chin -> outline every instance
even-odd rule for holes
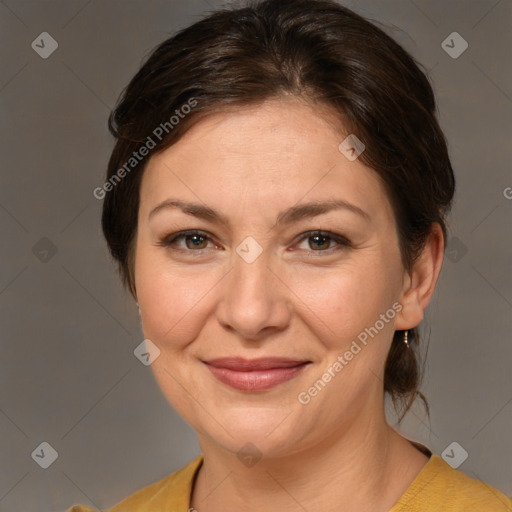
[[[196,431],[202,432],[212,441],[230,452],[243,457],[245,452],[256,452],[252,456],[279,457],[296,450],[306,433],[297,428],[305,425],[303,416],[291,414],[288,408],[254,407],[243,406],[217,412],[211,411],[213,418],[221,418],[219,421],[220,425],[208,416]],[[195,422],[191,422],[194,429]]]

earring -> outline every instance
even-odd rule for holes
[[[404,342],[408,349],[409,348],[410,348],[408,341],[408,330],[405,330],[404,335]]]

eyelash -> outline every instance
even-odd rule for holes
[[[330,254],[333,252],[352,246],[350,240],[343,236],[331,232],[318,230],[314,230],[302,234],[296,243],[300,243],[312,237],[318,236],[330,239],[338,244],[338,246],[323,250],[312,250],[306,251],[312,254]],[[200,255],[208,248],[205,248],[194,250],[186,248],[187,249],[180,249],[172,246],[179,239],[195,235],[200,236],[212,242],[212,240],[208,233],[200,230],[188,230],[169,235],[157,243],[156,245],[165,247],[175,251],[194,253]]]

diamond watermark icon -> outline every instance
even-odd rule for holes
[[[356,160],[365,149],[364,143],[354,134],[351,134],[341,142],[338,147],[339,151],[350,161]]]
[[[454,236],[449,239],[447,243],[446,251],[446,255],[448,259],[455,263],[461,260],[465,256],[468,251],[467,246],[458,238]]]
[[[58,48],[58,43],[50,34],[46,32],[42,32],[31,44],[32,49],[37,53],[38,53],[41,58],[46,59]]]
[[[456,59],[462,55],[466,50],[469,46],[467,41],[457,32],[453,32],[440,44],[443,49],[451,58]]]
[[[454,441],[442,452],[441,456],[453,469],[457,469],[468,457],[468,452],[458,443]]]
[[[51,240],[46,237],[42,237],[32,248],[32,253],[43,263],[47,263],[57,252],[57,246],[55,246]]]
[[[32,458],[41,468],[46,469],[58,458],[58,453],[50,444],[46,442],[41,442],[35,449],[31,454]]]
[[[145,339],[135,348],[134,353],[135,357],[143,364],[147,366],[151,365],[160,355],[160,350],[150,339]]]
[[[253,237],[249,236],[248,235],[236,249],[236,251],[242,259],[248,263],[251,263],[255,261],[263,251],[263,249]]]
[[[248,442],[237,452],[237,456],[241,462],[245,465],[250,468],[254,466],[262,457],[262,454],[258,448],[252,443]]]

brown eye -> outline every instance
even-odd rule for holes
[[[309,232],[304,234],[299,241],[301,242],[308,241],[308,247],[304,250],[314,253],[329,252],[339,250],[351,246],[350,240],[340,235],[334,233],[315,231],[313,232]]]
[[[173,234],[168,236],[157,244],[158,245],[178,250],[197,252],[208,248],[208,244],[211,240],[207,233],[199,231],[188,231]],[[182,239],[185,243],[185,245],[181,244]]]
[[[309,241],[313,241],[310,243],[310,247],[323,250],[328,249],[330,244],[331,238],[326,236],[320,235],[315,235],[313,236],[308,238]]]
[[[191,235],[183,235],[182,237],[183,239],[184,237],[187,248],[192,249],[201,249],[206,248],[205,241],[207,241],[207,237],[197,234],[193,234]]]

